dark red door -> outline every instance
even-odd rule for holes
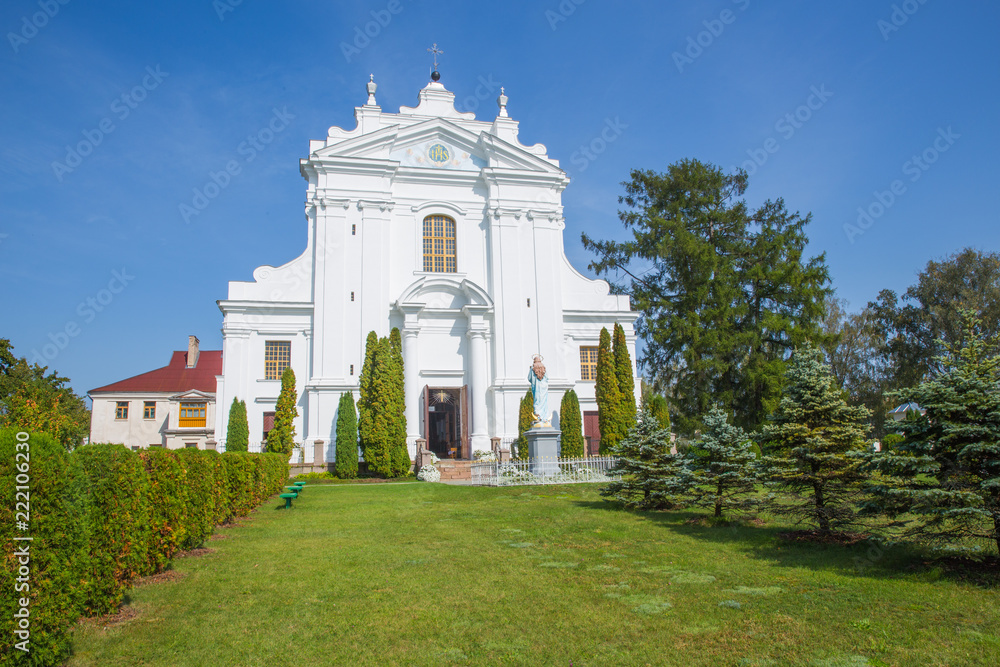
[[[583,411],[583,417],[584,435],[588,440],[589,445],[588,456],[597,456],[599,453],[600,442],[601,436],[599,426],[599,413],[596,411]]]

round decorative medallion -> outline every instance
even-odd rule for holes
[[[438,143],[431,146],[428,150],[428,158],[433,162],[441,164],[448,162],[451,158],[449,150],[442,144]]]

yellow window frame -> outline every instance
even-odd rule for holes
[[[457,272],[457,254],[456,223],[452,218],[441,215],[429,215],[423,221],[423,271],[428,272],[443,272],[452,273]]]

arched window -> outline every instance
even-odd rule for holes
[[[454,220],[442,215],[432,215],[426,217],[423,222],[423,247],[424,265],[423,270],[427,272],[457,272],[456,255],[456,224]]]

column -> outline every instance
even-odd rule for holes
[[[401,304],[397,306],[405,318],[401,332],[403,349],[405,410],[408,449],[412,459],[416,454],[416,441],[420,437],[420,398],[421,392],[419,354],[419,333],[420,329],[419,315],[424,304]]]
[[[488,324],[485,320],[485,315],[488,310],[488,306],[468,305],[462,309],[468,318],[467,336],[469,340],[469,352],[467,362],[467,375],[469,382],[469,408],[471,412],[470,447],[471,451],[490,450],[489,427],[489,413],[487,399],[487,392],[489,388],[489,362],[487,352]]]

